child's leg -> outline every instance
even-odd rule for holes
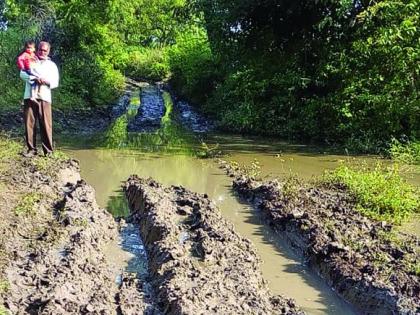
[[[31,87],[30,92],[30,98],[33,102],[37,103],[36,97],[37,97],[39,90],[39,86],[36,82],[35,79],[37,78],[30,69],[25,70],[25,71],[30,77],[28,81]]]
[[[31,88],[30,92],[31,94],[30,96],[31,100],[36,100],[36,98],[38,94],[38,86],[35,82],[34,84],[31,84]]]

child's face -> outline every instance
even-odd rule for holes
[[[35,52],[35,45],[27,45],[26,50],[32,53]]]

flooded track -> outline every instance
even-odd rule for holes
[[[123,125],[123,131],[113,138],[118,145],[111,145],[109,149],[94,149],[88,140],[71,144],[63,144],[69,154],[80,161],[82,177],[95,188],[98,202],[116,216],[124,216],[128,211],[122,195],[120,184],[133,174],[146,178],[150,177],[166,185],[181,185],[195,192],[208,194],[210,199],[217,205],[226,219],[234,224],[236,232],[251,240],[263,262],[261,267],[263,276],[272,292],[296,299],[297,305],[310,314],[354,314],[354,310],[331,290],[318,276],[308,269],[283,241],[265,226],[256,212],[248,205],[239,200],[231,188],[232,181],[213,161],[197,159],[194,154],[201,147],[198,141],[194,143],[194,137],[174,123],[177,119],[185,122],[185,126],[197,132],[205,130],[207,124],[202,122],[195,127],[187,118],[192,116],[186,113],[191,109],[175,109],[174,113],[168,112],[168,107],[164,110],[151,110],[156,114],[147,128],[143,129],[135,123],[143,120],[140,113],[149,112],[141,107],[148,104],[165,106],[161,91],[154,87],[140,94],[140,107],[135,118],[129,117]],[[218,146],[224,152],[229,153],[228,160],[235,160],[246,165],[257,160],[262,177],[280,177],[291,174],[306,178],[321,174],[324,170],[333,168],[350,157],[325,154],[318,149],[304,146],[297,146],[269,140],[226,135],[205,136],[209,146]],[[134,263],[133,256],[128,256],[117,268],[134,271],[141,274],[145,268],[145,257]],[[128,236],[124,234],[120,241],[121,255],[143,245],[136,241],[124,249],[124,240]],[[420,183],[420,175],[414,171],[409,177],[410,182]],[[112,247],[108,256],[118,255],[116,247]],[[193,117],[193,122],[201,120]],[[169,116],[179,114],[178,118]],[[160,118],[160,124],[155,123]]]
[[[353,314],[352,309],[345,303],[315,275],[311,273],[293,253],[267,228],[262,223],[259,217],[250,206],[240,201],[231,190],[231,179],[224,174],[213,161],[203,160],[183,155],[172,156],[168,155],[144,154],[132,151],[123,152],[115,150],[89,150],[70,150],[70,154],[81,161],[82,176],[95,188],[98,203],[107,208],[114,208],[121,196],[121,191],[118,184],[124,181],[132,174],[137,174],[142,177],[151,177],[167,185],[181,185],[198,193],[207,193],[220,209],[224,217],[234,224],[236,231],[241,235],[251,240],[263,262],[261,267],[264,279],[268,280],[269,286],[273,293],[282,294],[295,299],[298,305],[310,314]]]

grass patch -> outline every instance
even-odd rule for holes
[[[334,170],[324,174],[322,180],[325,183],[334,185],[345,186],[354,196],[356,200],[356,209],[368,217],[379,220],[383,220],[397,224],[408,218],[412,214],[419,211],[420,203],[419,194],[419,190],[405,182],[400,176],[397,164],[386,168],[379,163],[372,169],[365,166],[358,169],[343,165]]]
[[[399,162],[410,164],[420,164],[420,142],[411,142],[403,143],[397,140],[393,138],[389,151],[390,158]]]
[[[41,199],[42,195],[40,193],[32,192],[23,196],[23,197],[18,203],[14,209],[14,211],[15,215],[19,216],[24,215],[32,215],[34,214],[36,210],[35,208]]]
[[[0,315],[8,315],[10,314],[3,305],[0,305]]]
[[[10,285],[8,281],[6,280],[0,280],[0,294],[2,294],[8,292],[8,291],[10,287]]]
[[[36,156],[32,161],[33,164],[37,169],[38,170],[42,172],[47,172],[51,170],[51,166],[57,163],[62,162],[69,159],[69,158],[64,152],[57,150],[55,150],[51,155],[45,156]]]
[[[0,134],[0,162],[6,162],[9,160],[17,158],[22,150],[22,145],[18,142],[12,139],[6,134]]]
[[[0,173],[2,173],[8,169],[11,161],[15,161],[19,159],[20,158],[19,154],[22,150],[22,145],[18,142],[12,139],[6,134],[4,134],[0,133]]]

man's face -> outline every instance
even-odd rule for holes
[[[41,44],[38,48],[38,52],[37,52],[40,59],[46,59],[48,57],[50,49],[48,45],[46,44]]]

